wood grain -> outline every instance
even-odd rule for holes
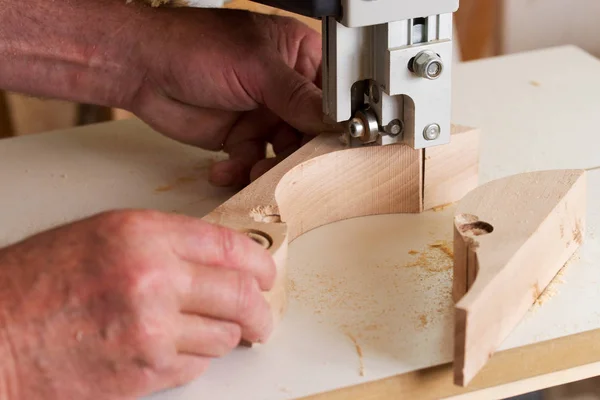
[[[458,139],[451,145],[443,146],[431,156],[432,166],[428,168],[424,150],[415,150],[406,145],[370,146],[358,148],[348,148],[339,139],[338,134],[322,134],[311,141],[226,202],[204,217],[206,221],[241,231],[256,239],[263,238],[277,265],[279,278],[272,292],[265,294],[272,305],[275,321],[279,321],[286,310],[285,275],[288,244],[301,235],[317,227],[354,217],[398,213],[418,213],[423,211],[425,203],[429,208],[454,202],[476,186],[478,158],[477,146],[478,130],[462,127],[455,127],[452,135]],[[457,188],[446,191],[437,189],[435,184],[444,186],[450,180]],[[436,197],[428,201],[422,197],[430,193]],[[434,180],[429,183],[429,173]]]
[[[455,383],[466,386],[485,364],[576,250],[581,246],[585,235],[586,191],[585,170],[558,170],[534,172],[516,175],[490,182],[469,193],[459,204],[456,211],[455,232],[454,295],[460,297],[460,291],[466,288],[466,293],[455,307]]]

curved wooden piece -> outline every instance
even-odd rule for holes
[[[454,364],[455,384],[464,385],[469,383],[522,318],[543,291],[581,244],[584,236],[586,201],[585,170],[558,170],[526,173],[490,182],[469,193],[459,204],[455,217],[455,259],[453,296],[457,303],[455,309],[455,353]]]
[[[341,143],[336,134],[324,134],[317,137],[205,217],[204,220],[244,232],[267,247],[273,256],[278,268],[278,277],[274,289],[265,295],[271,303],[277,323],[285,311],[287,303],[285,289],[286,276],[285,271],[288,244],[300,235],[319,226],[354,217],[396,213],[417,213],[423,211],[426,204],[430,208],[456,201],[476,186],[478,162],[478,131],[456,126],[453,130],[453,142],[434,150],[416,150],[404,145],[378,146],[349,149]],[[454,181],[455,189],[445,194],[436,187]],[[430,192],[432,197],[430,202],[426,197]]]

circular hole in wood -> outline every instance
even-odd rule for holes
[[[248,237],[263,247],[263,248],[268,249],[272,246],[272,240],[270,236],[263,232],[255,230],[251,230],[245,232]]]
[[[476,221],[474,222],[466,223],[459,226],[460,233],[468,234],[474,236],[479,236],[486,235],[492,233],[494,229],[492,225],[486,222],[482,221]]]

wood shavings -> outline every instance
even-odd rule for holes
[[[278,207],[275,205],[268,205],[264,206],[258,206],[254,208],[250,211],[249,216],[254,219],[254,221],[258,222],[267,223],[277,223],[281,222],[281,219]]]
[[[359,372],[361,377],[365,377],[365,370],[364,365],[363,354],[362,349],[357,340],[353,335],[349,334],[346,335],[351,339],[351,340],[355,346],[356,351],[359,358],[360,367]]]
[[[450,246],[447,241],[437,241],[427,246],[429,248],[421,252],[417,252],[414,254],[408,253],[412,255],[419,255],[419,257],[414,261],[404,265],[404,267],[421,267],[430,272],[436,273],[452,269],[453,265],[453,259],[454,255],[453,250]]]
[[[456,203],[448,203],[446,204],[445,204],[438,206],[432,208],[432,211],[436,212],[440,212],[454,205]]]
[[[557,294],[559,293],[558,287],[566,282],[563,278],[566,270],[575,262],[579,261],[580,257],[578,253],[575,253],[565,264],[565,266],[559,270],[559,271],[546,288],[535,300],[534,304],[534,308],[540,307],[546,302]],[[539,294],[539,289],[536,284],[536,290]]]
[[[156,192],[167,192],[185,184],[198,181],[201,178],[197,176],[183,176],[178,178],[177,178],[174,183],[169,184],[161,186],[158,187],[153,190]]]
[[[532,81],[529,82],[531,86],[537,87],[541,87],[541,83],[537,81],[532,80]]]
[[[447,241],[438,241],[434,243],[429,245],[430,248],[438,248],[451,258],[455,257],[454,256],[454,251]]]

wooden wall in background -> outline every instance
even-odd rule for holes
[[[458,11],[455,15],[455,27],[461,47],[462,61],[469,61],[487,57],[499,55],[502,49],[501,43],[502,31],[501,33],[502,19],[502,0],[460,0],[460,7]]]

